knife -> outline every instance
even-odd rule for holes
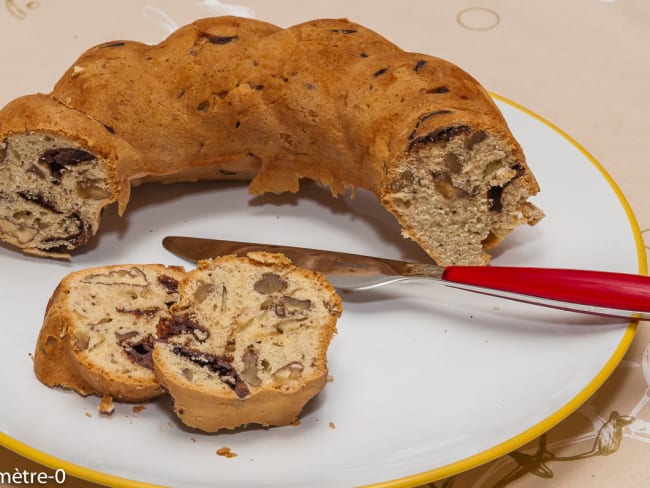
[[[163,239],[163,246],[173,254],[193,262],[225,255],[243,256],[250,252],[264,252],[281,253],[288,257],[295,265],[323,273],[334,287],[344,291],[366,290],[392,283],[414,280],[426,280],[447,286],[522,302],[569,311],[620,318],[650,320],[650,277],[643,275],[589,270],[550,268],[498,266],[441,266],[430,264],[410,262],[332,251],[278,245],[178,236],[168,236]]]

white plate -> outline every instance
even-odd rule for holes
[[[124,404],[109,419],[96,414],[98,400],[44,387],[34,378],[29,353],[33,350],[47,298],[64,274],[80,268],[111,263],[182,262],[161,249],[160,240],[167,234],[195,235],[320,247],[400,258],[422,258],[421,252],[399,236],[397,224],[369,194],[363,192],[355,199],[332,199],[326,191],[311,187],[296,196],[249,197],[244,185],[216,183],[138,188],[124,220],[108,211],[98,240],[69,264],[25,257],[0,247],[0,305],[4,314],[0,326],[0,391],[4,392],[0,408],[0,440],[34,459],[96,481],[117,477],[157,484],[189,486],[347,486],[391,481],[406,486],[457,472],[498,456],[538,435],[566,416],[598,388],[617,363],[633,338],[634,328],[623,322],[547,310],[423,284],[402,284],[376,291],[343,296],[345,311],[329,353],[331,374],[335,378],[306,410],[299,426],[241,431],[234,434],[205,435],[185,430],[172,418],[166,399],[149,405],[139,414]],[[517,229],[499,250],[493,264],[556,266],[637,272],[643,264],[638,252],[639,233],[620,195],[600,169],[565,137],[520,109],[500,101],[501,107],[524,148],[544,191],[536,201],[549,215],[537,227]],[[227,459],[214,454],[219,447],[229,446],[239,457]],[[64,462],[49,459],[44,452]]]
[[[129,405],[119,406],[111,417],[100,417],[96,411],[98,400],[44,387],[33,376],[31,357],[47,300],[59,280],[71,270],[111,263],[182,262],[164,251],[159,242],[168,233],[281,243],[411,259],[423,259],[423,253],[413,244],[401,239],[397,224],[369,194],[362,192],[354,199],[332,199],[327,191],[310,186],[297,195],[250,197],[244,185],[218,183],[147,187],[136,190],[125,219],[118,219],[113,208],[106,212],[100,236],[70,264],[30,258],[0,246],[0,369],[0,443],[41,463],[93,481],[116,486],[133,486],[142,483],[187,486],[347,486],[368,484],[410,486],[447,476],[483,463],[530,441],[570,414],[600,386],[615,367],[633,338],[635,327],[624,322],[569,314],[421,284],[402,284],[376,291],[343,296],[345,311],[330,350],[330,369],[334,379],[305,411],[298,426],[209,435],[188,431],[173,419],[166,399],[148,405],[138,414]],[[529,112],[499,98],[499,103],[544,190],[535,201],[548,215],[537,227],[517,229],[498,250],[493,264],[570,267],[645,273],[645,259],[638,228],[623,197],[602,168],[571,139]],[[239,455],[233,459],[216,456],[216,450],[226,445]],[[16,95],[34,90],[15,84]]]

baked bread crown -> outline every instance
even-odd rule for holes
[[[485,264],[490,259],[486,251],[520,223],[535,223],[543,214],[526,200],[539,190],[521,149],[489,95],[471,76],[447,61],[421,54],[407,53],[369,29],[345,20],[317,20],[284,29],[257,20],[223,17],[200,20],[181,28],[155,47],[131,41],[106,42],[87,51],[66,72],[49,95],[31,95],[14,100],[0,112],[0,238],[28,252],[63,258],[98,232],[101,209],[115,201],[123,213],[133,184],[143,181],[182,181],[202,179],[251,179],[251,193],[298,191],[300,179],[309,178],[328,186],[335,195],[357,187],[370,190],[399,221],[405,235],[417,241],[439,264]]]

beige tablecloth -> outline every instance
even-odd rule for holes
[[[318,17],[346,17],[375,29],[407,50],[425,52],[452,60],[473,74],[491,91],[508,97],[559,126],[589,151],[613,177],[629,201],[644,235],[650,230],[650,195],[645,186],[650,178],[645,142],[650,126],[647,115],[650,110],[650,3],[646,0],[480,0],[355,1],[331,0],[325,2],[242,0],[237,3],[252,10],[255,17],[285,26]],[[449,479],[433,482],[429,486],[438,488],[555,487],[650,487],[650,412],[648,388],[650,381],[650,328],[641,324],[633,344],[622,363],[597,394],[570,417],[532,443],[504,457]],[[26,29],[46,10],[50,13],[54,0],[26,1],[6,0],[0,8],[0,18],[9,29]],[[46,91],[61,71],[57,66],[50,79],[26,79],[15,91],[0,94],[2,104],[15,96],[37,90]],[[36,471],[42,468],[0,447],[0,460],[4,470],[25,469]],[[76,40],[74,23],[61,29],[61,34]],[[204,2],[208,16],[212,5],[216,14],[224,3]],[[66,486],[89,486],[86,482],[69,479]],[[97,37],[111,30],[110,18]],[[103,22],[98,18],[88,18],[86,22]],[[73,10],[75,1],[64,3]],[[148,3],[171,4],[173,0]],[[2,50],[14,49],[11,45],[3,45]],[[49,63],[46,54],[40,65]]]

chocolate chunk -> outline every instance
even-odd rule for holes
[[[103,124],[105,128],[109,133],[114,134],[115,134],[115,131],[113,127],[106,124]]]
[[[86,151],[75,148],[59,148],[46,151],[39,157],[39,162],[43,163],[48,165],[51,173],[55,180],[60,180],[66,168],[69,166],[75,165],[81,162],[96,160],[94,155]]]
[[[250,394],[250,391],[247,386],[232,365],[232,357],[208,353],[187,347],[176,345],[173,348],[173,353],[177,355],[185,358],[197,365],[206,368],[210,371],[218,375],[220,379],[234,391],[240,399]]]
[[[67,239],[74,248],[87,243],[93,235],[93,230],[91,224],[83,221],[79,215],[75,212],[69,216],[69,219],[76,220],[78,228],[78,232],[68,237]]]
[[[160,275],[158,278],[158,282],[166,289],[169,294],[177,293],[179,284],[177,280],[167,275]]]
[[[47,210],[56,214],[61,214],[62,212],[56,208],[56,206],[42,195],[38,193],[31,191],[20,191],[16,193],[22,198],[27,201],[34,203]]]
[[[135,363],[148,369],[153,370],[153,361],[152,354],[154,347],[153,342],[153,338],[149,335],[136,344],[122,346],[129,359]]]
[[[330,29],[331,32],[336,33],[340,33],[345,35],[352,34],[357,32],[357,30],[353,29]]]
[[[198,104],[196,110],[203,113],[207,111],[209,107],[210,104],[209,101],[202,101],[202,102]]]
[[[220,45],[228,44],[229,43],[238,39],[238,36],[210,36],[209,38],[209,42],[213,44]]]
[[[493,186],[488,189],[487,197],[490,202],[489,211],[499,212],[503,209],[502,196],[503,192],[505,188],[509,185],[516,179],[521,176],[525,173],[523,166],[519,164],[515,164],[512,168],[517,172],[514,177],[501,186]]]
[[[422,123],[431,118],[437,116],[444,115],[452,113],[452,111],[447,109],[443,109],[435,111],[431,112],[428,112],[419,116],[418,121],[414,129],[409,136],[408,139],[411,140],[415,139],[418,131]]]
[[[502,210],[502,206],[501,197],[505,186],[493,186],[488,189],[488,193],[487,195],[490,202],[489,210],[495,212],[499,212]]]
[[[427,90],[426,94],[427,93],[432,94],[441,94],[448,93],[449,91],[448,87],[444,86],[440,86]]]
[[[76,232],[67,236],[62,237],[60,236],[46,238],[41,242],[48,244],[62,241],[66,242],[44,248],[49,252],[56,253],[62,253],[74,249],[79,246],[87,243],[93,235],[93,229],[91,224],[83,221],[79,215],[75,212],[67,216],[67,220],[74,221],[77,228]]]
[[[374,73],[373,72],[373,77],[378,77],[384,74],[388,71],[388,68],[386,67],[379,70]]]
[[[116,311],[120,313],[130,314],[139,317],[145,316],[150,317],[154,316],[160,311],[160,307],[154,306],[143,308],[137,308],[129,309],[121,307],[116,307]]]
[[[120,47],[125,45],[125,42],[121,41],[117,41],[108,43],[102,45],[101,48],[109,48]]]
[[[193,334],[197,339],[201,341],[200,337],[204,337],[204,341],[209,335],[209,331],[194,320],[190,318],[189,314],[186,313],[181,315],[174,315],[171,317],[161,317],[157,326],[157,334],[160,339],[167,339],[170,337],[185,334]]]
[[[360,57],[365,58],[369,57],[368,56],[368,54],[362,52],[361,54],[360,52]]]
[[[454,125],[440,128],[423,136],[412,139],[409,145],[409,149],[411,149],[415,146],[422,144],[431,143],[447,142],[453,138],[460,135],[470,133],[471,131],[471,127],[467,125]]]
[[[422,60],[419,60],[416,64],[414,68],[415,73],[419,73],[420,69],[426,64],[426,61]]]

